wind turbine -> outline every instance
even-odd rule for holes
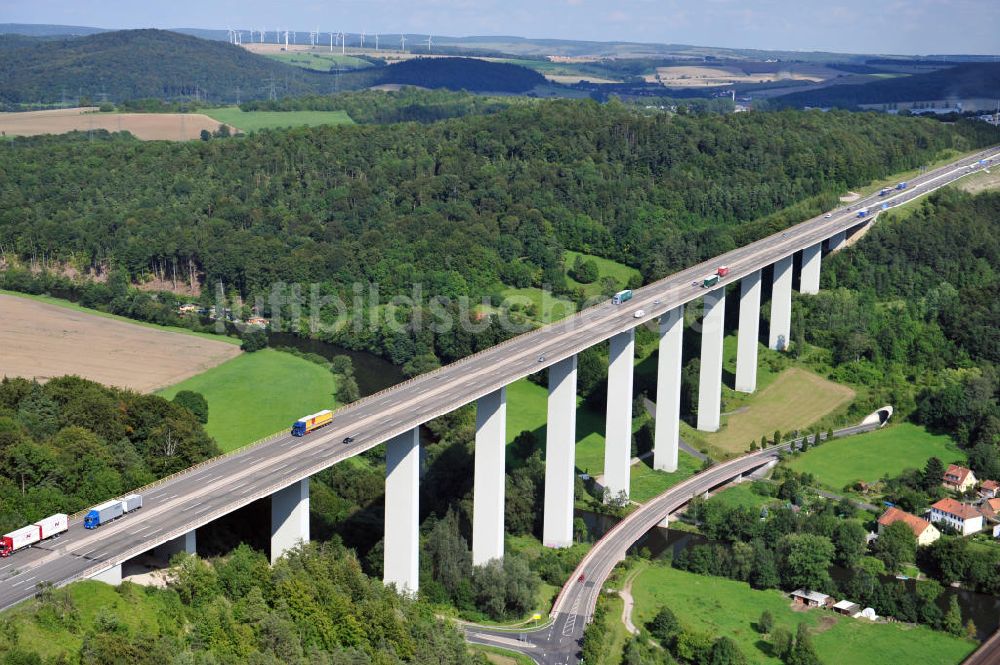
[[[360,48],[363,49],[364,47],[364,41],[365,33],[362,31],[360,34]]]
[[[401,33],[401,52],[405,52],[405,43],[406,39],[404,34],[403,36]]]
[[[288,52],[289,42],[289,31],[285,29],[284,35],[284,39],[285,43],[284,50]]]
[[[377,32],[375,35],[375,51],[378,52],[379,48],[379,35]]]
[[[330,41],[330,52],[332,53],[334,49],[334,43],[335,33],[331,32],[329,33]]]
[[[432,37],[429,35],[427,39],[427,47],[429,53],[431,51],[432,41]]]
[[[346,54],[346,39],[345,34],[341,31],[339,34],[340,39],[342,48],[342,55]]]

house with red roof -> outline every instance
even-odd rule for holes
[[[964,504],[951,498],[944,498],[932,505],[930,512],[930,521],[936,524],[946,524],[964,536],[979,532],[983,529],[984,516],[975,506]]]
[[[1000,494],[1000,483],[993,480],[986,480],[981,483],[979,490],[980,497],[987,499],[997,498]]]
[[[977,484],[977,480],[971,469],[952,464],[947,467],[943,477],[943,485],[948,489],[963,493]]]
[[[987,498],[979,505],[979,509],[985,520],[986,524],[986,528],[991,530],[993,537],[1000,538],[1000,498]]]
[[[939,539],[941,535],[940,531],[931,523],[917,516],[895,507],[890,507],[878,518],[878,529],[880,536],[885,527],[897,522],[904,522],[913,532],[919,546],[927,545]]]

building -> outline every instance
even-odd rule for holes
[[[913,532],[918,545],[927,545],[939,539],[941,535],[939,530],[932,524],[926,520],[895,507],[890,507],[878,518],[878,529],[880,535],[884,528],[896,522],[903,521]]]
[[[1000,496],[1000,483],[993,480],[984,480],[980,486],[979,495],[985,499],[991,499]]]
[[[861,613],[861,606],[847,599],[840,601],[833,605],[833,610],[840,614],[853,617]]]
[[[945,498],[932,505],[930,512],[930,521],[937,524],[946,524],[964,536],[983,530],[984,516],[975,506],[964,504],[950,498]]]
[[[792,592],[791,595],[795,604],[810,607],[825,607],[833,604],[833,599],[828,595],[813,591],[803,589],[799,589]]]
[[[948,466],[943,477],[943,485],[948,489],[959,492],[966,492],[977,484],[977,480],[974,474],[970,469],[952,464]]]

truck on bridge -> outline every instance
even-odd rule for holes
[[[291,435],[301,437],[308,433],[332,423],[332,411],[328,410],[323,410],[314,414],[308,415],[296,421],[292,426],[291,431]]]
[[[612,304],[621,304],[628,301],[632,299],[633,293],[631,289],[628,289],[617,292],[612,298]]]
[[[866,208],[862,208],[857,211],[856,216],[856,217],[861,218],[865,218],[868,214],[868,209]]]
[[[59,513],[43,519],[31,525],[16,530],[0,537],[0,557],[8,557],[16,551],[55,536],[67,530],[68,526],[68,518],[66,514]]]
[[[903,181],[899,183],[895,186],[896,191],[897,190],[903,190],[907,188],[908,184],[906,181]]]
[[[108,501],[92,508],[84,517],[84,528],[89,529],[94,529],[106,523],[119,518],[126,514],[142,507],[142,495],[133,494],[122,498]]]

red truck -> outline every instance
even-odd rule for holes
[[[716,274],[720,277],[724,277],[730,272],[730,268],[724,265],[717,268]]]
[[[64,514],[55,514],[36,523],[11,532],[0,537],[0,557],[9,557],[13,552],[59,534],[67,530],[68,526],[68,517]]]

